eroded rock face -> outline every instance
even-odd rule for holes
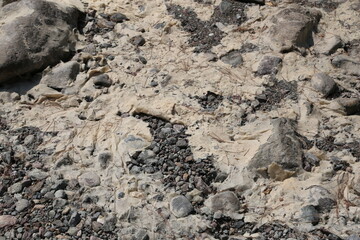
[[[272,134],[266,143],[262,145],[249,164],[249,169],[258,173],[262,176],[267,178],[269,177],[275,180],[279,180],[281,181],[294,175],[302,167],[302,144],[295,130],[295,123],[291,120],[284,118],[281,118],[273,120],[272,124],[274,128]]]
[[[41,70],[50,65],[55,65],[61,60],[65,61],[71,57],[74,40],[72,36],[72,29],[76,27],[80,13],[78,9],[74,7],[65,7],[55,3],[42,0],[23,0],[17,2],[11,3],[0,9],[0,52],[2,52],[0,59],[0,82],[4,82],[21,75]]]
[[[268,33],[269,43],[270,46],[273,50],[281,52],[285,52],[293,50],[295,48],[308,48],[314,44],[312,35],[316,28],[321,16],[320,12],[312,9],[308,9],[301,7],[297,5],[290,5],[290,6],[280,11],[269,21],[273,24],[270,28]]]

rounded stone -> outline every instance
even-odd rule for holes
[[[78,178],[78,180],[80,185],[87,187],[94,187],[99,186],[101,181],[99,176],[96,173],[92,172],[88,172],[83,174]]]
[[[179,218],[188,216],[193,210],[193,207],[190,201],[184,196],[180,195],[181,196],[177,196],[171,199],[170,204],[170,209],[173,214],[177,217]]]

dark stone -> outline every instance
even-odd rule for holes
[[[75,81],[77,75],[79,74],[80,70],[80,64],[75,61],[69,61],[71,62],[64,63],[59,65],[55,67],[49,72],[41,79],[41,83],[45,84],[49,87],[53,88],[57,90],[60,90],[66,87],[67,87],[68,83]]]
[[[101,153],[98,158],[99,164],[100,162],[100,167],[104,169],[108,166],[109,163],[112,159],[112,154],[108,152],[103,152],[105,153]]]
[[[80,223],[81,219],[81,217],[79,213],[77,212],[73,212],[71,216],[69,221],[69,225],[70,227],[74,227],[78,224]]]
[[[318,200],[318,204],[317,208],[318,208],[320,212],[330,212],[332,208],[336,205],[336,201],[332,200],[334,199],[328,198],[321,198]]]
[[[317,73],[312,77],[311,82],[312,87],[317,91],[323,94],[325,97],[329,96],[334,93],[338,90],[337,84],[335,82],[330,76],[325,73]]]
[[[130,39],[130,43],[135,46],[137,47],[142,46],[146,43],[146,40],[140,35],[136,36],[135,36]]]
[[[178,218],[187,216],[193,211],[193,207],[189,200],[184,196],[180,195],[181,196],[177,196],[171,199],[170,204],[170,209],[173,214]]]
[[[121,23],[125,21],[129,20],[126,15],[125,15],[121,13],[116,13],[111,15],[110,19],[112,22]]]
[[[92,77],[93,78],[93,82],[96,88],[109,87],[111,86],[113,82],[112,81],[107,74],[102,74]]]
[[[301,208],[302,214],[302,218],[307,222],[309,222],[313,224],[313,225],[317,225],[319,223],[320,219],[319,214],[315,207],[312,205],[308,205]]]

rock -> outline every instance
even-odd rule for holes
[[[80,70],[80,64],[75,61],[69,61],[71,62],[63,63],[55,67],[49,72],[41,79],[41,83],[45,84],[49,87],[59,90],[63,89],[67,87],[69,83],[75,81],[77,75],[79,74]]]
[[[66,61],[72,56],[75,40],[72,31],[77,25],[80,12],[76,7],[59,2],[56,3],[43,0],[24,0],[9,4],[4,7],[0,8],[0,22],[3,22],[0,26],[0,52],[2,52],[0,59],[0,82],[7,81],[20,75],[26,74],[42,70],[48,66],[54,65],[61,61]],[[21,17],[17,16],[21,13]]]
[[[98,158],[99,164],[100,162],[100,167],[104,169],[109,165],[109,163],[112,159],[112,154],[108,152],[103,152],[105,153],[101,153]]]
[[[70,227],[74,227],[80,223],[81,219],[81,217],[79,213],[75,211],[76,212],[73,212],[69,220],[69,225]]]
[[[243,63],[243,59],[240,51],[234,50],[231,51],[220,57],[220,60],[225,63],[231,65],[232,67],[236,67],[242,64]]]
[[[341,39],[338,35],[334,35],[330,34],[332,35],[326,35],[319,43],[315,44],[314,48],[315,52],[320,53],[318,54],[330,55],[336,52],[337,49],[343,46],[343,43]]]
[[[347,74],[356,76],[360,76],[360,62],[355,59],[352,58],[345,55],[337,55],[339,56],[334,57],[331,62],[334,67],[343,69],[345,72]]]
[[[180,148],[187,148],[188,146],[188,144],[186,140],[184,139],[180,139],[176,142],[176,146],[178,146]]]
[[[101,74],[93,77],[92,76],[93,82],[96,88],[109,87],[114,83],[112,81],[107,74]]]
[[[320,220],[319,214],[315,207],[312,205],[308,205],[303,207],[302,206],[301,211],[302,212],[301,217],[307,222],[309,222],[313,224],[314,225],[318,224]]]
[[[283,60],[279,57],[275,56],[264,56],[260,63],[258,68],[256,72],[256,74],[261,76],[271,74],[276,74],[278,71],[278,67],[282,61]]]
[[[247,3],[254,3],[258,4],[263,5],[265,4],[265,0],[238,0],[236,1]]]
[[[282,52],[287,52],[292,50],[295,48],[309,48],[314,44],[312,35],[316,28],[319,21],[321,17],[321,13],[317,10],[304,8],[297,5],[293,4],[275,14],[270,20],[273,25],[269,27],[268,35],[268,39],[270,47],[275,51]]]
[[[225,215],[228,215],[237,211],[240,209],[240,202],[236,195],[232,192],[230,191],[226,191],[217,194],[209,198],[205,201],[205,206],[207,206],[211,211],[211,212],[215,213],[219,211]]]
[[[318,73],[314,75],[313,76],[311,80],[311,86],[317,91],[321,93],[326,97],[329,96],[337,91],[338,87],[334,80],[328,75],[325,73]]]
[[[55,198],[61,198],[66,199],[67,195],[66,197],[66,194],[64,190],[57,190],[54,195]]]
[[[49,174],[39,169],[34,169],[32,170],[27,173],[28,177],[29,177],[34,180],[41,180],[46,179],[49,175]]]
[[[0,7],[2,7],[8,4],[18,1],[19,0],[0,0]]]
[[[251,171],[255,171],[263,177],[269,177],[275,180],[282,181],[287,178],[293,176],[297,171],[301,169],[303,153],[302,152],[302,144],[295,130],[295,122],[285,118],[279,118],[272,121],[273,128],[273,132],[265,144],[261,145],[258,151],[249,163],[248,167]]]
[[[137,47],[142,46],[146,43],[146,40],[140,35],[135,36],[133,37],[129,40],[131,44]]]
[[[317,208],[318,208],[320,212],[330,212],[333,207],[335,207],[336,203],[336,201],[330,198],[321,198],[318,200],[318,204]]]
[[[23,188],[23,186],[21,182],[18,182],[12,185],[8,188],[8,192],[11,194],[13,194],[21,192]]]
[[[345,240],[360,240],[360,236],[356,235],[352,235],[350,236]]]
[[[141,229],[137,231],[135,235],[133,240],[148,240],[150,239],[146,231],[147,230]]]
[[[360,114],[360,99],[358,98],[340,98],[336,101],[343,107],[343,109],[346,115],[351,115]]]
[[[181,196],[177,196],[171,199],[170,204],[170,210],[175,216],[179,218],[188,216],[193,210],[193,207],[190,201],[184,196],[180,195]]]
[[[20,200],[16,202],[15,207],[16,211],[20,212],[26,209],[30,204],[30,202],[28,200],[24,199],[20,199]]]
[[[109,214],[109,215],[105,217],[103,225],[103,231],[108,232],[113,232],[115,230],[116,226],[117,219],[115,215],[111,214]]]
[[[0,215],[0,228],[3,228],[8,226],[12,226],[16,224],[17,220],[18,219],[14,216],[6,215]]]
[[[94,172],[89,172],[82,174],[78,179],[80,185],[82,186],[91,187],[95,187],[100,185],[100,177]]]
[[[125,15],[121,13],[115,13],[111,15],[110,19],[112,22],[121,23],[125,21],[129,20],[126,15]]]

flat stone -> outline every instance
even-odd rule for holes
[[[11,194],[13,194],[21,192],[23,188],[23,186],[21,182],[18,182],[12,185],[8,188],[8,192]]]
[[[12,226],[16,224],[17,220],[18,219],[14,216],[6,215],[0,215],[0,228],[3,228],[8,226]]]
[[[300,216],[307,222],[309,222],[313,224],[314,225],[318,224],[320,220],[319,214],[315,207],[312,205],[308,205],[301,208],[302,215]]]
[[[32,170],[27,173],[28,177],[29,177],[34,180],[41,180],[46,179],[49,175],[48,173],[43,171],[39,169],[34,169]]]
[[[181,196],[177,196],[171,199],[170,204],[170,210],[175,216],[179,218],[188,216],[193,210],[193,207],[190,201],[184,196],[180,195]]]
[[[16,202],[15,206],[16,211],[20,212],[26,209],[30,204],[30,202],[28,200],[24,199],[20,199],[20,200]]]
[[[240,202],[236,195],[233,192],[229,191],[225,191],[212,196],[205,201],[205,206],[207,206],[213,213],[220,212],[224,214],[224,215],[228,215],[228,213],[233,213],[239,210],[240,208]]]
[[[100,185],[100,178],[96,173],[92,172],[89,172],[82,174],[78,179],[80,185],[88,187],[95,187]]]
[[[234,50],[233,50],[220,57],[220,60],[225,63],[231,65],[232,67],[236,67],[241,65],[243,63],[243,59],[240,51]]]
[[[326,97],[332,94],[337,91],[338,87],[334,80],[328,75],[325,73],[318,73],[314,75],[313,76],[311,80],[311,86],[317,91],[321,93]]]

